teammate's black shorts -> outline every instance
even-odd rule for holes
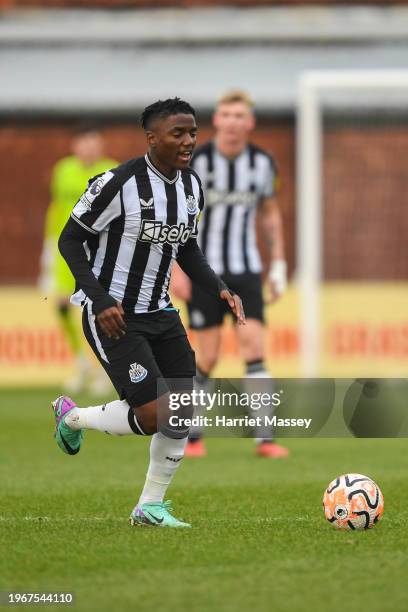
[[[190,328],[198,330],[221,325],[226,314],[231,312],[227,302],[209,294],[201,289],[197,285],[193,285],[192,292],[192,298],[188,305]],[[262,279],[260,274],[252,273],[246,273],[237,275],[223,275],[222,279],[227,285],[232,290],[239,295],[243,303],[246,319],[252,318],[264,323],[263,310]]]
[[[142,405],[155,399],[162,394],[157,391],[157,379],[183,379],[174,391],[192,388],[192,380],[196,373],[194,352],[191,347],[177,310],[172,309],[143,314],[124,314],[127,327],[126,334],[118,340],[108,338],[102,331],[88,303],[83,309],[83,329],[88,342],[107,373],[121,399],[126,399],[132,408]]]

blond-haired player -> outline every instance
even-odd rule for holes
[[[255,126],[254,104],[248,93],[241,91],[229,91],[219,99],[213,117],[215,138],[197,149],[192,164],[202,181],[207,205],[199,226],[199,243],[210,264],[232,290],[237,292],[243,301],[247,322],[246,326],[235,326],[240,348],[246,368],[246,377],[268,378],[270,374],[265,368],[263,300],[262,289],[262,263],[256,233],[256,221],[259,214],[264,236],[270,244],[270,267],[266,274],[272,302],[285,291],[287,279],[281,214],[277,201],[277,190],[279,178],[275,161],[267,152],[249,142],[250,135]],[[219,358],[222,325],[227,309],[195,285],[178,269],[173,276],[172,288],[174,295],[188,302],[190,325],[195,331],[197,360],[197,387],[206,388],[210,376]],[[279,445],[272,439],[272,431],[270,437],[258,439],[256,449],[258,455],[266,457],[283,457],[288,454],[287,449]],[[200,431],[194,431],[185,453],[191,456],[203,456],[206,452]]]

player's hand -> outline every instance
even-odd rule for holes
[[[113,306],[104,310],[97,315],[98,322],[103,332],[108,338],[112,338],[116,340],[120,339],[126,332],[126,324],[124,320],[124,311],[121,303],[117,301],[117,306]]]
[[[241,325],[245,324],[245,315],[241,299],[237,294],[232,294],[227,290],[225,289],[220,292],[220,297],[228,302],[231,309],[236,316],[239,324]]]
[[[191,280],[189,278],[181,269],[176,263],[173,268],[170,283],[170,292],[174,297],[184,301],[184,302],[188,302],[191,300],[192,286]]]
[[[267,301],[271,303],[275,302],[285,291],[287,287],[287,266],[286,261],[282,260],[276,260],[271,263],[270,270],[268,276],[270,297]]]

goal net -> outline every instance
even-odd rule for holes
[[[408,71],[333,71],[304,73],[300,83],[297,130],[297,277],[300,296],[300,335],[301,373],[306,376],[385,377],[407,377],[408,366]]]

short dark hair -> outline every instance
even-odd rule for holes
[[[190,114],[196,117],[195,109],[188,103],[175,96],[174,98],[170,98],[163,101],[159,100],[148,106],[144,109],[141,115],[141,124],[144,130],[149,130],[153,119],[157,117],[163,118],[177,114]]]

